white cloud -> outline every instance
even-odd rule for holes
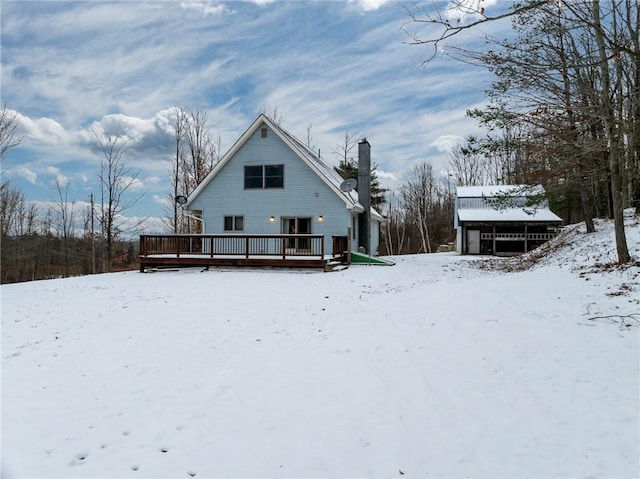
[[[326,161],[335,164],[333,150],[345,131],[358,131],[372,143],[372,158],[378,165],[381,179],[392,184],[418,161],[431,161],[436,169],[450,143],[443,140],[477,131],[463,113],[483,96],[482,74],[440,57],[423,69],[415,69],[427,53],[424,48],[405,45],[406,34],[399,30],[406,12],[394,2],[367,0],[344,2],[280,2],[267,8],[256,7],[262,0],[231,3],[186,1],[182,2],[150,2],[63,3],[43,12],[27,3],[26,12],[10,1],[2,36],[26,43],[3,56],[12,61],[2,68],[3,92],[11,92],[7,103],[22,113],[20,122],[25,138],[19,150],[29,152],[29,160],[18,164],[43,177],[45,166],[56,166],[86,191],[99,191],[95,183],[101,155],[92,130],[124,134],[128,138],[126,160],[134,170],[140,170],[141,181],[149,193],[143,202],[144,210],[159,209],[152,196],[167,190],[175,146],[173,139],[174,106],[207,112],[213,135],[221,134],[223,151],[230,147],[257,115],[261,105],[273,105],[287,114],[283,126],[302,139],[310,122],[314,140]],[[219,19],[220,5],[235,9],[239,14]],[[87,19],[87,26],[75,23],[75,18]],[[307,31],[322,31],[323,35],[309,35]],[[356,9],[367,14],[353,15]]]
[[[154,203],[162,206],[163,207],[173,207],[173,203],[170,198],[166,195],[157,195],[157,194],[152,196],[152,199]]]
[[[393,173],[389,172],[379,169],[376,170],[377,177],[381,180],[387,181],[389,182],[393,182],[398,181],[396,177]]]
[[[137,192],[145,190],[146,187],[143,181],[138,178],[128,177],[126,176],[121,178],[124,185],[129,185],[129,190],[133,192]]]
[[[20,136],[24,136],[37,143],[49,144],[66,143],[69,141],[69,134],[61,124],[50,118],[41,118],[33,119],[16,112],[16,118],[17,132]]]
[[[442,152],[450,152],[454,146],[464,141],[462,137],[455,135],[441,135],[430,144]]]
[[[52,166],[49,166],[44,169],[46,173],[53,176],[55,178],[50,182],[52,186],[57,184],[61,187],[65,187],[70,185],[71,181],[70,177],[62,173],[60,169]]]
[[[65,175],[60,174],[55,177],[54,181],[52,181],[52,184],[56,184],[60,186],[62,188],[69,186],[71,182],[71,178]]]
[[[86,183],[89,181],[89,177],[84,173],[80,172],[76,174],[76,176],[79,180],[82,183]]]
[[[229,10],[226,5],[221,3],[212,1],[204,0],[186,0],[181,2],[181,7],[186,10],[192,10],[200,13],[206,16],[210,15],[215,16],[219,16],[229,12]]]
[[[16,173],[30,183],[34,185],[37,185],[37,175],[38,174],[26,167],[23,167],[18,169]]]
[[[144,182],[148,185],[154,185],[162,183],[166,180],[157,176],[151,176],[146,178],[145,178]]]
[[[355,2],[359,8],[366,12],[378,10],[377,9],[390,2],[390,0],[350,0],[350,4],[351,3]]]

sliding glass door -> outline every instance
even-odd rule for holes
[[[312,217],[282,217],[281,230],[282,228],[282,234],[312,234]],[[308,250],[310,247],[309,239],[301,238],[288,238],[286,245],[287,249],[300,250]]]

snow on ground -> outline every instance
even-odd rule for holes
[[[640,278],[637,265],[625,268],[594,267],[614,251],[611,224],[600,222],[597,236],[581,234],[579,228],[570,229],[546,257],[525,271],[478,268],[476,259],[448,253],[395,257],[396,267],[358,266],[332,273],[279,270],[184,270],[147,274],[132,272],[2,286],[2,466],[5,477],[69,478],[310,477],[637,477],[639,472],[640,424],[639,346]],[[628,244],[636,260],[640,257],[640,226],[629,216]],[[502,260],[504,266],[519,260]]]

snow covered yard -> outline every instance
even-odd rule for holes
[[[613,250],[613,234],[603,222],[599,236],[587,237],[576,230],[549,257],[526,271],[508,273],[476,267],[472,258],[443,254],[397,257],[395,267],[360,266],[332,273],[273,270],[186,270],[148,274],[133,272],[2,286],[2,477],[164,478],[197,477],[635,477],[639,476],[640,326],[627,315],[640,313],[640,277],[637,267],[604,270],[591,267]],[[640,256],[640,229],[636,223],[627,230],[629,247],[636,259]]]

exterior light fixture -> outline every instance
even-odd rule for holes
[[[275,216],[270,216],[269,220],[270,222],[274,222],[275,220]]]
[[[324,220],[324,219],[323,215],[319,215],[321,216],[318,216],[318,220],[319,222],[323,222]]]

